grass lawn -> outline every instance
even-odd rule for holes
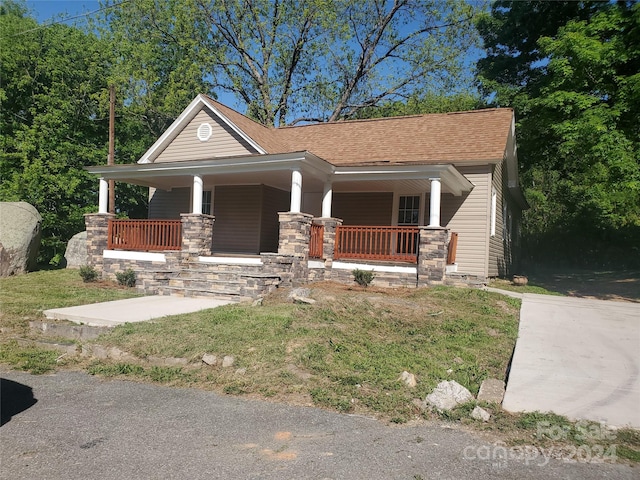
[[[516,340],[519,301],[478,290],[447,288],[390,291],[350,290],[344,287],[326,284],[312,288],[315,305],[293,304],[282,295],[273,295],[265,299],[262,306],[232,305],[198,313],[162,319],[156,322],[125,325],[100,338],[99,343],[118,347],[141,358],[152,356],[185,358],[198,362],[204,353],[235,356],[236,362],[233,369],[198,369],[182,380],[203,383],[230,393],[252,394],[323,406],[346,412],[372,413],[398,421],[406,420],[416,413],[412,398],[423,398],[443,379],[454,379],[476,393],[483,379],[489,377],[503,378]],[[415,389],[408,388],[397,379],[404,370],[414,373],[419,382]],[[109,367],[100,366],[94,369],[107,374]]]
[[[554,439],[535,438],[537,424],[547,417],[539,414],[511,415],[494,405],[483,405],[493,416],[489,423],[476,422],[468,416],[475,403],[465,405],[446,414],[423,411],[414,400],[422,400],[442,380],[454,379],[476,394],[483,379],[491,377],[503,379],[514,347],[518,328],[519,300],[476,289],[441,287],[425,289],[383,289],[350,287],[329,283],[311,284],[311,295],[316,301],[314,305],[294,304],[286,298],[286,291],[279,291],[265,298],[261,305],[237,304],[187,315],[167,317],[156,321],[122,325],[96,340],[99,345],[115,347],[135,356],[136,360],[124,361],[70,360],[67,365],[84,368],[91,373],[111,377],[125,377],[168,384],[210,389],[229,394],[249,396],[375,416],[398,424],[415,419],[446,419],[489,432],[513,444],[547,444]],[[2,304],[0,362],[38,373],[56,367],[57,353],[20,345],[9,339],[13,335],[27,335],[28,320],[40,318],[42,309],[130,297],[133,291],[112,284],[84,284],[76,271],[57,270],[0,280],[0,300]],[[640,432],[625,432],[624,448],[618,456],[640,461]],[[216,355],[219,363],[223,356],[232,355],[235,359],[234,367],[206,366],[200,361],[204,353]],[[178,357],[188,360],[187,366],[159,366],[147,361],[154,357]],[[416,375],[417,386],[411,389],[398,379],[404,370]],[[552,425],[568,420],[553,416]]]

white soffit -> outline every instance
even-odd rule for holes
[[[334,183],[345,182],[390,181],[427,180],[431,178],[439,178],[448,191],[457,196],[461,195],[472,190],[474,185],[452,165],[419,165],[411,166],[403,165],[401,166],[379,166],[337,167],[332,179]]]

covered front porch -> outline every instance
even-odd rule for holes
[[[453,165],[335,166],[307,152],[272,155],[249,155],[206,160],[92,167],[87,169],[99,177],[99,212],[86,216],[91,262],[109,277],[127,266],[142,273],[159,268],[160,262],[166,264],[167,277],[186,274],[176,272],[191,269],[190,278],[209,272],[201,282],[216,281],[220,268],[236,272],[233,281],[250,297],[275,285],[300,284],[313,280],[351,280],[351,269],[375,270],[378,284],[414,286],[443,282],[447,263],[453,263],[456,237],[440,224],[442,195],[461,196],[474,187]],[[150,219],[117,219],[107,212],[109,180],[150,186],[150,196],[160,201],[150,207]],[[153,291],[155,281],[149,281],[143,289]]]
[[[110,222],[109,249],[161,251],[166,250],[180,250],[184,218],[190,215],[203,215],[211,218],[212,225],[210,253],[225,254],[248,254],[275,253],[280,251],[278,212],[307,213],[314,217],[313,225],[324,224],[323,219],[336,219],[339,226],[336,233],[336,254],[343,257],[408,262],[416,262],[419,227],[442,228],[441,207],[443,194],[449,198],[464,195],[474,187],[453,165],[335,166],[307,152],[286,154],[238,156],[197,161],[187,161],[94,167],[88,170],[100,177],[99,214],[107,214],[108,180],[131,183],[150,187],[149,219],[140,220],[114,220]],[[311,257],[320,258],[313,248],[319,227],[312,227]]]

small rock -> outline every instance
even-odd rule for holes
[[[263,297],[258,297],[253,301],[252,306],[261,306],[263,303]]]
[[[109,357],[108,350],[107,348],[101,345],[95,344],[88,348],[89,356],[91,356],[100,359],[106,359]]]
[[[224,357],[222,363],[222,367],[225,368],[233,366],[235,359],[233,356],[229,355],[225,356]]]
[[[477,399],[480,401],[491,402],[501,404],[505,393],[505,384],[502,380],[496,379],[485,379],[482,383],[480,387]]]
[[[463,359],[459,358],[461,357],[456,357],[453,359],[453,363],[454,362],[458,364],[462,364],[464,363]]]
[[[217,361],[217,356],[212,354],[204,354],[201,361],[207,365],[212,366],[216,365]]]
[[[289,293],[288,298],[301,297],[309,297],[311,294],[311,289],[302,287],[298,287],[300,288],[295,288]]]
[[[488,422],[491,417],[491,415],[487,411],[482,408],[478,406],[476,406],[472,412],[471,417],[477,420],[480,420],[484,422]]]
[[[399,380],[403,381],[406,385],[412,388],[416,386],[417,382],[416,383],[415,375],[406,371],[403,371],[398,379]]]
[[[425,401],[440,410],[450,410],[460,404],[473,400],[474,398],[470,391],[452,379],[451,381],[441,381],[431,394],[427,395]]]
[[[235,371],[235,374],[239,375],[243,375],[246,374],[247,369],[245,368],[240,368]]]
[[[294,303],[312,304],[316,304],[316,300],[307,297],[294,295],[296,296],[291,296],[292,299]]]
[[[426,408],[426,404],[425,402],[417,398],[412,400],[412,404],[414,405],[421,410],[425,410]]]
[[[167,357],[166,359],[165,357],[163,364],[166,366],[184,366],[188,365],[189,361],[185,358],[175,357]]]
[[[449,374],[453,373],[453,370],[452,369],[448,369],[446,372]]]

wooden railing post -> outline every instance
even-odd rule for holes
[[[319,259],[323,258],[324,227],[325,226],[321,224],[311,223],[310,237],[309,254],[309,258]]]

